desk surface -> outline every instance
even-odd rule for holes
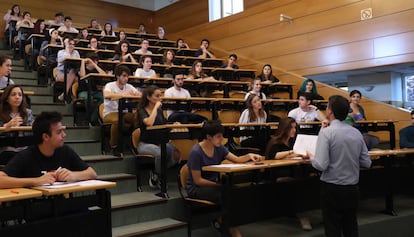
[[[301,160],[287,159],[284,159],[280,160],[267,160],[259,162],[262,164],[258,165],[257,165],[253,162],[251,162],[243,164],[225,164],[210,166],[205,166],[201,169],[204,171],[219,172],[231,173],[238,172],[255,170],[259,169],[270,168],[287,166],[298,165],[303,163],[307,161]]]
[[[377,150],[369,151],[369,154],[370,156],[376,158],[374,157],[386,156],[399,155],[414,154],[414,148],[405,148],[401,149],[383,150]]]
[[[41,191],[25,188],[15,188],[11,189],[0,189],[0,202],[12,201],[25,199],[38,197],[42,196],[42,192]]]
[[[53,188],[53,189],[41,186],[35,187],[32,188],[39,191],[44,195],[47,196],[63,194],[71,193],[75,192],[86,191],[102,189],[112,188],[116,186],[116,182],[103,181],[97,180],[89,180],[85,181],[75,182],[80,185],[58,188]]]

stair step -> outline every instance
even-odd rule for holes
[[[110,161],[120,161],[124,158],[111,155],[89,155],[87,156],[82,156],[81,158],[86,162],[90,163],[94,163]]]
[[[34,114],[39,114],[43,111],[57,111],[63,114],[72,114],[72,105],[68,105],[55,103],[32,103],[31,108]]]
[[[53,103],[53,96],[52,94],[36,93],[35,94],[30,96],[31,103]]]
[[[36,94],[35,95],[39,93],[42,94],[48,94],[53,95],[53,88],[51,86],[43,85],[36,85],[24,84],[20,84],[26,92],[27,91],[32,91]]]
[[[116,187],[107,190],[111,191],[111,195],[134,192],[136,191],[136,176],[131,174],[123,173],[114,173],[112,174],[106,174],[98,175],[97,179],[102,180],[115,182],[117,183]]]
[[[100,146],[101,142],[100,141],[92,140],[65,140],[65,144],[71,147],[79,156],[88,155],[93,155],[100,154],[101,152]]]
[[[164,218],[158,220],[150,221],[134,224],[128,225],[112,228],[112,236],[117,237],[121,237],[144,236],[156,236],[152,234],[155,234],[164,232],[164,236],[174,236],[170,231],[176,229],[182,229],[180,233],[182,237],[186,235],[185,229],[187,224],[183,222],[169,218]],[[181,236],[178,233],[176,236]],[[155,235],[158,236],[163,236],[161,235]]]
[[[112,212],[124,209],[133,207],[144,206],[154,204],[164,203],[168,200],[157,196],[152,193],[146,192],[133,192],[131,193],[127,193],[116,195],[111,196]]]

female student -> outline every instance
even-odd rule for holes
[[[112,57],[112,61],[127,62],[137,63],[134,57],[132,56],[130,48],[130,45],[128,41],[120,41],[116,48],[115,49],[115,54],[113,58]]]
[[[311,154],[307,154],[306,156],[300,154],[296,154],[293,150],[294,142],[296,136],[297,126],[296,122],[293,118],[287,117],[282,119],[281,119],[279,123],[277,132],[275,137],[271,138],[267,145],[266,151],[265,153],[266,159],[270,160],[277,159],[287,159],[291,158],[298,157],[308,158]],[[311,224],[306,214],[307,213],[296,213],[299,219],[303,230],[311,230],[312,228]]]
[[[239,124],[257,124],[266,123],[267,119],[267,115],[263,108],[261,100],[257,95],[251,94],[246,101],[246,109],[242,113],[239,119]],[[252,147],[259,148],[263,155],[268,140],[267,137],[259,136],[254,137],[252,136],[246,137],[248,136],[241,136],[240,139],[240,145],[243,147]],[[242,127],[239,129],[243,130],[252,129],[256,129],[253,127]]]
[[[75,48],[75,43],[74,39],[70,38],[66,38],[64,41],[65,48],[61,50],[58,51],[57,58],[58,66],[58,70],[56,78],[56,81],[60,82],[64,82],[64,62],[66,58],[80,58],[80,54],[79,53]],[[58,99],[62,101],[64,100],[68,103],[72,102],[71,101],[71,95],[69,95],[69,91],[73,84],[74,83],[76,82],[78,77],[77,73],[77,69],[73,68],[72,68],[68,70],[66,77],[66,98],[64,98],[64,93],[58,96]]]
[[[189,45],[181,38],[179,38],[178,40],[177,38],[176,44],[176,48],[181,49],[190,49]]]
[[[228,151],[226,147],[222,145],[224,129],[220,122],[215,120],[215,121],[210,120],[204,123],[202,130],[202,136],[203,140],[193,146],[190,153],[188,162],[189,174],[187,177],[187,185],[186,189],[188,196],[192,198],[208,200],[220,204],[221,202],[221,192],[222,190],[219,183],[218,184],[219,173],[213,172],[206,172],[201,169],[205,166],[218,165],[225,159],[236,163],[242,163],[250,161],[259,161],[263,158],[259,155],[250,153],[239,157]],[[233,227],[229,229],[231,236],[236,237],[234,236],[240,237],[241,233],[237,227]],[[218,222],[220,222],[220,218],[218,218]]]
[[[151,68],[152,64],[152,60],[151,56],[147,55],[143,55],[140,60],[140,64],[142,65],[142,68],[137,68],[137,69],[134,74],[135,76],[140,77],[155,77],[157,76],[155,71],[152,69]]]
[[[13,37],[18,33],[15,30],[11,32],[10,31],[10,22],[13,21],[17,22],[17,21],[21,20],[20,10],[20,6],[18,4],[14,4],[7,12],[4,16],[3,18],[5,22],[6,22],[4,31],[5,33],[6,38],[8,38],[10,33],[11,33]]]
[[[0,112],[0,127],[8,128],[20,126],[31,126],[34,120],[34,117],[31,110],[28,107],[25,98],[23,90],[20,86],[14,85],[9,85],[5,90],[1,97]],[[0,164],[4,165],[8,163],[9,160],[13,158],[16,153],[27,148],[26,146],[22,147],[16,147],[7,146],[3,147],[0,147]],[[30,135],[30,132],[7,132],[5,136],[10,137]]]
[[[54,67],[55,63],[56,65],[57,55],[52,53],[49,53],[46,47],[48,44],[53,45],[63,45],[63,39],[59,34],[58,30],[53,28],[52,27],[49,31],[50,39],[47,41],[43,41],[41,45],[39,55],[41,58],[41,64],[47,64],[53,67]]]
[[[272,66],[269,64],[265,64],[262,69],[262,71],[260,75],[257,77],[262,81],[279,82],[279,79],[274,76],[272,72]]]
[[[366,117],[365,112],[363,108],[360,104],[362,96],[361,92],[358,90],[354,90],[350,92],[350,111],[348,117],[352,118],[353,122],[366,120]],[[365,142],[367,146],[368,150],[378,145],[379,141],[378,137],[368,134],[368,131],[364,130],[361,130]],[[353,126],[358,127],[358,123]]]
[[[110,23],[105,23],[103,31],[101,33],[102,36],[115,36],[115,32],[113,31],[112,24]]]
[[[166,35],[165,28],[162,26],[158,26],[157,35],[158,39],[162,40],[166,40],[165,33]]]
[[[142,23],[140,23],[138,29],[137,33],[142,34],[146,34],[145,25]]]
[[[261,91],[262,86],[261,85],[261,80],[258,78],[254,78],[256,79],[253,79],[249,87],[249,92],[247,92],[245,96],[245,100],[251,95],[253,94],[258,96],[261,100],[266,100],[266,95],[262,92]]]
[[[310,79],[306,79],[302,84],[299,90],[298,91],[298,97],[299,99],[299,95],[304,92],[307,92],[312,94],[312,100],[323,100],[324,98],[318,94],[316,84],[314,80]]]
[[[161,91],[158,87],[151,85],[144,89],[139,106],[138,117],[139,126],[141,131],[140,142],[138,148],[138,153],[151,154],[155,156],[155,173],[151,171],[150,175],[149,184],[151,188],[159,188],[159,181],[158,176],[161,171],[161,156],[160,137],[164,136],[164,132],[156,129],[152,130],[147,130],[148,126],[167,124],[167,120],[163,115],[161,99]],[[167,142],[167,167],[170,167],[176,164],[180,159],[180,152],[171,144]]]

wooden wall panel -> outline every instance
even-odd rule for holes
[[[153,21],[154,12],[135,8],[94,0],[67,0],[63,1],[47,0],[38,0],[34,1],[30,0],[21,0],[19,3],[23,11],[28,10],[32,13],[32,17],[39,18],[53,19],[56,12],[62,11],[66,15],[72,17],[74,23],[81,23],[87,25],[89,24],[91,18],[96,18],[101,25],[103,26],[105,22],[111,22],[114,26],[118,26],[134,28],[138,27],[139,22],[144,22],[148,28],[152,29],[154,28]],[[2,0],[0,3],[0,8],[3,12],[1,14],[2,18],[7,11],[2,9],[9,9],[17,1],[9,0]],[[4,21],[1,19],[0,27],[4,29]]]

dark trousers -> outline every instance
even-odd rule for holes
[[[201,187],[196,187],[194,191],[189,195],[189,197],[194,198],[206,200],[213,202],[217,204],[221,204],[221,187],[217,186],[199,186]]]
[[[168,122],[179,122],[183,124],[194,123],[201,123],[207,120],[209,120],[205,117],[194,113],[183,111],[174,111],[168,118]]]
[[[340,185],[332,184],[321,181],[321,203],[325,234],[328,237],[358,237],[358,226],[356,213],[357,213],[359,198],[359,190],[357,185]]]

